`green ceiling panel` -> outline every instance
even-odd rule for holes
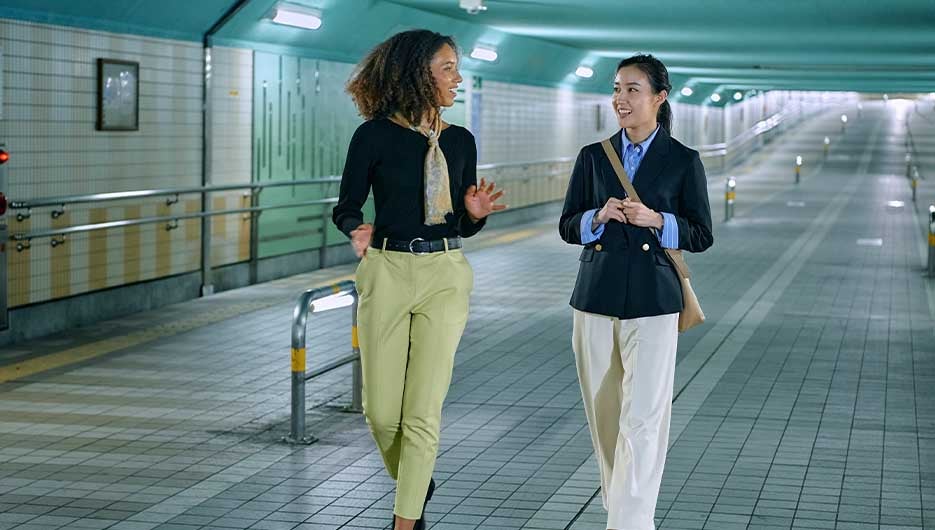
[[[463,70],[491,79],[600,92],[608,91],[617,60],[637,52],[652,52],[669,65],[676,93],[683,85],[705,87],[701,92],[759,89],[843,90],[873,92],[935,92],[935,0],[891,0],[887,2],[851,0],[484,0],[487,10],[473,16],[458,7],[459,0],[291,0],[321,11],[324,25],[315,32],[275,25],[268,18],[278,0],[246,0],[242,7],[214,37],[212,43],[249,47],[263,51],[355,63],[376,44],[399,30],[422,27],[453,35],[467,53],[477,43],[497,46],[500,57],[494,64],[463,58]],[[0,0],[0,16],[119,32],[198,40],[239,1],[235,0]],[[593,78],[582,80],[571,74],[580,63],[594,67]]]

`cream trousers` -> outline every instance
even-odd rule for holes
[[[625,320],[574,310],[573,346],[585,410],[600,472],[603,504],[608,513],[607,528],[617,530],[654,530],[654,515],[667,449],[676,356],[678,313]]]

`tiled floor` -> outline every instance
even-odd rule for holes
[[[900,113],[866,102],[864,113],[841,138],[836,114],[814,120],[776,141],[739,175],[737,219],[722,224],[722,183],[712,178],[711,197],[716,226],[716,247],[691,259],[697,291],[710,320],[681,337],[670,450],[657,513],[660,529],[809,528],[935,529],[935,339],[931,280],[921,276],[920,219],[913,212],[904,175]],[[245,528],[268,529],[386,528],[390,519],[393,491],[361,416],[340,411],[349,396],[349,368],[341,369],[308,383],[308,431],[321,439],[312,446],[288,446],[279,440],[289,430],[289,327],[294,297],[303,288],[353,271],[344,266],[236,291],[17,347],[17,351],[52,352],[67,348],[112,348],[114,353],[0,386],[0,528],[173,529]],[[471,317],[460,350],[444,417],[441,451],[435,476],[439,487],[427,513],[433,529],[605,529],[595,471],[570,348],[571,313],[567,303],[576,270],[577,250],[560,242],[552,219],[518,242],[468,251],[477,275]],[[347,309],[312,316],[308,336],[310,367],[350,351]],[[807,158],[802,184],[793,187],[791,162],[798,153]],[[914,128],[917,145],[935,145],[935,126]],[[821,138],[833,137],[832,153],[822,161]],[[905,200],[904,207],[886,206],[889,200]],[[880,238],[882,247],[857,243]]]

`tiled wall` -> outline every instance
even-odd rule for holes
[[[194,185],[200,184],[202,153],[201,127],[202,53],[200,44],[123,35],[0,19],[0,44],[3,50],[4,99],[0,135],[12,157],[7,166],[9,198],[19,201],[53,196]],[[9,306],[17,306],[197,269],[200,230],[197,221],[186,221],[168,232],[163,225],[148,225],[67,236],[63,245],[52,247],[48,238],[34,240],[29,250],[9,250]],[[140,62],[139,132],[96,132],[96,59],[100,57]],[[34,209],[29,220],[18,222],[13,211],[7,215],[11,234],[59,226],[190,211],[198,207],[188,196],[168,207],[164,198],[126,202],[89,203],[67,207],[65,215],[53,220],[49,208]]]
[[[209,84],[210,110],[209,150],[210,154],[210,181],[214,185],[251,183],[252,178],[252,147],[251,131],[253,115],[253,52],[249,50],[215,47],[211,49],[211,75]],[[250,214],[232,214],[212,217],[212,265],[217,266],[249,260]],[[239,190],[211,193],[209,207],[214,210],[236,209],[250,206],[249,190]]]
[[[491,81],[484,81],[481,89],[475,89],[474,101],[480,101],[479,124],[473,121],[470,125],[478,140],[479,164],[536,161],[575,156],[582,146],[607,136],[618,127],[607,95],[576,93],[572,91]]]

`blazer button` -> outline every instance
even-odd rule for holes
[[[644,243],[641,248],[642,248],[643,251],[649,251],[650,247],[651,246],[647,243]]]
[[[600,244],[596,244],[594,248],[595,248],[596,251],[601,251],[602,249],[602,245]]]

